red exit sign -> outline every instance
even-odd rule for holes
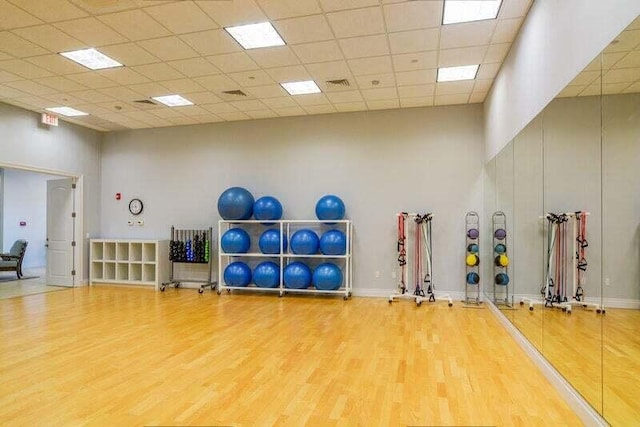
[[[58,117],[48,113],[42,113],[42,115],[41,120],[43,124],[54,126],[58,126]]]

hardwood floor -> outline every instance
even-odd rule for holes
[[[487,309],[469,310],[457,305],[450,309],[445,303],[418,307],[406,301],[388,305],[386,299],[354,298],[350,300],[316,297],[198,294],[192,290],[172,289],[162,293],[144,289],[98,286],[4,300],[0,301],[0,425],[120,425],[266,425],[370,426],[409,425],[540,426],[583,425]]]

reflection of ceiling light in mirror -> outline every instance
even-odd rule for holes
[[[298,95],[307,94],[320,93],[321,91],[317,84],[312,80],[307,81],[301,81],[295,82],[281,83],[281,86],[291,95]]]
[[[179,95],[167,95],[165,96],[151,97],[155,100],[167,106],[171,107],[186,106],[190,106],[194,103],[186,99]]]
[[[60,55],[72,60],[92,70],[97,70],[122,66],[124,65],[103,54],[95,49],[91,48],[87,49],[65,52],[61,52]]]
[[[245,49],[261,48],[275,46],[282,46],[286,44],[274,28],[271,23],[267,22],[230,27],[224,29]]]
[[[443,21],[444,25],[449,24],[467,22],[497,18],[498,12],[501,6],[502,0],[445,0],[444,6]]]
[[[452,67],[440,68],[438,69],[437,78],[437,82],[444,82],[466,80],[470,80],[475,79],[479,66],[480,65],[469,65],[465,66]]]
[[[45,108],[45,110],[66,116],[70,117],[85,116],[89,115],[88,113],[80,111],[70,107],[51,107],[49,108]]]

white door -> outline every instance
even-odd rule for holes
[[[47,181],[47,265],[46,270],[47,284],[73,287],[74,283],[74,276],[72,272],[74,268],[74,220],[73,216],[74,196],[74,186],[72,178]]]

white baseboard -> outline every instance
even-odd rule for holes
[[[603,304],[605,308],[638,309],[640,309],[640,300],[616,298],[604,298],[601,302],[601,299],[597,297],[588,297],[584,299],[586,303],[595,304]],[[534,301],[534,304],[544,304],[540,294],[514,294],[514,303],[518,303],[523,299]]]

